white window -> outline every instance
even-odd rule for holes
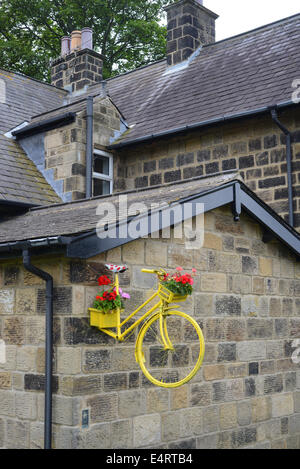
[[[2,79],[0,79],[0,103],[6,103],[6,84],[4,80]]]
[[[100,150],[94,150],[94,155],[93,178],[93,196],[106,195],[113,193],[113,159],[112,155],[104,151]]]

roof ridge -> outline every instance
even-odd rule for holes
[[[163,57],[165,58],[150,63],[136,68],[120,74],[113,77],[111,77],[103,81],[111,81],[115,79],[135,72],[155,65],[161,62],[165,62],[166,61],[166,57]],[[91,86],[96,86],[97,84],[93,85]]]
[[[235,35],[227,38],[222,39],[213,43],[203,45],[205,48],[214,46],[224,42],[232,40],[242,36],[245,36],[252,33],[258,32],[261,30],[266,29],[275,25],[286,22],[297,17],[299,17],[300,19],[300,13],[297,13],[297,14],[286,17],[264,25],[255,28]]]

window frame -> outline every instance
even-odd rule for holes
[[[109,175],[104,175],[106,174],[96,172],[93,170],[92,176],[93,180],[96,179],[102,180],[106,181],[110,183],[110,192],[106,195],[111,195],[113,191],[113,155],[107,152],[102,150],[94,149],[93,154],[93,158],[94,160],[96,154],[97,155],[103,156],[109,159]],[[97,197],[94,194],[94,182],[93,185],[93,197]]]

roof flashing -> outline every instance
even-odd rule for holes
[[[200,46],[199,46],[193,54],[186,60],[173,66],[169,66],[163,74],[163,76],[169,75],[186,69],[194,60],[200,53],[203,47],[202,45]]]

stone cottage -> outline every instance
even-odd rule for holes
[[[166,59],[103,82],[102,77],[103,56],[93,50],[91,30],[73,31],[71,40],[62,38],[62,55],[52,62],[52,85],[1,69],[0,77],[0,448],[155,448],[160,449],[300,448],[300,316],[300,285],[299,254],[300,198],[299,194],[300,116],[297,89],[300,54],[300,14],[220,42],[215,42],[215,15],[197,0],[181,0],[167,6],[168,26]],[[140,273],[141,268],[163,268],[170,273],[179,265],[188,272],[197,268],[194,293],[182,307],[201,324],[206,344],[205,362],[193,380],[178,389],[164,389],[150,385],[135,362],[135,333],[122,345],[89,325],[88,310],[99,290],[96,279],[105,272],[105,262],[126,263],[130,269],[121,276],[121,286],[132,295],[127,304],[128,313],[144,301],[156,285],[155,277]],[[204,239],[202,245],[192,248],[184,237],[175,237],[174,218],[165,224],[160,216],[154,228],[149,221],[149,208],[181,207],[186,203],[204,205]],[[144,221],[144,232],[112,238],[101,236],[114,223],[110,213],[102,220],[107,204],[115,209],[117,225],[127,226],[133,221]],[[119,202],[125,196],[131,211],[128,219]],[[163,229],[170,229],[169,237],[163,236]],[[194,223],[200,217],[193,211]]]

